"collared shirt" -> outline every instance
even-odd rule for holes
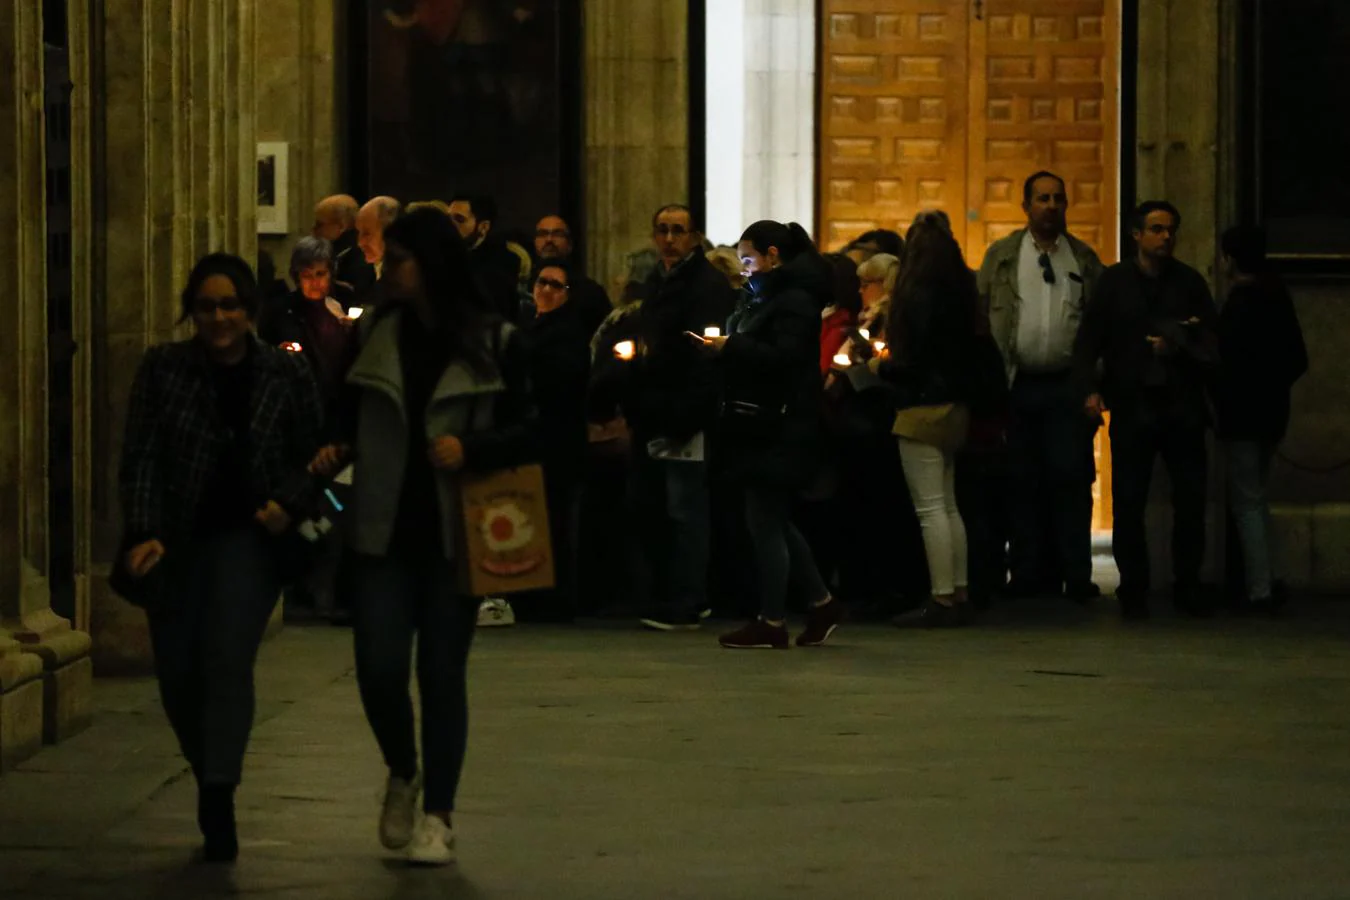
[[[1054,372],[1068,369],[1072,363],[1073,347],[1079,320],[1077,313],[1082,304],[1083,286],[1078,264],[1068,241],[1062,236],[1048,255],[1055,278],[1055,284],[1047,283],[1039,259],[1042,253],[1028,230],[1023,238],[1018,259],[1018,290],[1020,301],[1016,342],[1016,364],[1019,369],[1036,372]]]

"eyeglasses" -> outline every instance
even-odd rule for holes
[[[244,308],[243,303],[236,297],[226,297],[216,301],[212,301],[208,299],[196,299],[193,304],[193,314],[205,318],[213,316],[217,310],[226,314],[231,314],[239,312]]]
[[[541,277],[536,280],[536,285],[548,288],[565,291],[569,286],[564,283],[551,278]]]
[[[539,239],[566,239],[570,237],[570,232],[566,229],[541,229],[536,230],[535,237]]]
[[[677,238],[681,238],[691,233],[684,226],[659,224],[654,229],[654,233],[663,237],[667,236]]]
[[[1052,263],[1048,253],[1042,251],[1038,258],[1038,262],[1042,269],[1042,273],[1045,283],[1053,286],[1056,282],[1056,277]]]

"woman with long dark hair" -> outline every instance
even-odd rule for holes
[[[752,224],[741,237],[738,249],[751,293],[728,320],[726,337],[710,339],[719,354],[723,386],[723,410],[719,438],[719,474],[744,488],[744,518],[751,539],[760,592],[760,616],[719,640],[727,648],[788,648],[785,615],[789,591],[797,591],[808,610],[807,627],[797,639],[798,647],[823,645],[841,620],[841,608],[822,581],[809,548],[791,519],[794,502],[814,473],[817,460],[821,381],[819,366],[821,312],[831,301],[830,270],[800,225],[763,220]]]
[[[955,500],[955,455],[966,439],[970,420],[971,351],[977,334],[978,296],[975,280],[955,239],[937,216],[920,215],[906,236],[903,262],[886,322],[886,359],[880,366],[881,375],[892,383],[897,411],[892,433],[896,437],[907,484],[920,521],[931,582],[931,595],[917,613],[896,623],[940,627],[956,625],[969,615],[966,530]]]
[[[236,256],[212,253],[195,264],[182,295],[183,318],[195,326],[192,339],[149,348],[136,374],[129,405],[119,478],[125,542],[115,577],[120,591],[145,607],[164,709],[198,784],[198,822],[204,838],[203,858],[211,862],[231,862],[239,855],[233,803],[254,716],[254,662],[281,587],[282,548],[275,539],[306,514],[313,497],[306,465],[319,443],[323,404],[304,358],[258,341],[252,328],[261,300],[250,266]]]
[[[479,605],[456,587],[457,530],[463,526],[455,473],[508,468],[533,457],[532,412],[524,345],[515,329],[489,310],[475,286],[465,245],[449,219],[434,209],[412,211],[388,227],[382,285],[386,295],[346,381],[353,388],[341,444],[326,448],[315,458],[314,470],[331,475],[349,459],[354,460],[353,498],[345,525],[359,690],[366,714],[389,770],[379,834],[385,848],[405,851],[410,862],[444,866],[455,859],[451,817],[467,743],[467,662]],[[419,771],[410,680],[414,636],[422,712],[422,775]],[[415,815],[418,793],[423,793],[423,816]]]

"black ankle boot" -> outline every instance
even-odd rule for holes
[[[213,863],[232,863],[237,859],[239,850],[236,829],[234,806],[234,785],[203,785],[199,788],[198,809],[198,823],[204,839],[203,861]]]

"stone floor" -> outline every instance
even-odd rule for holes
[[[784,652],[721,652],[709,635],[657,635],[608,626],[501,630],[481,634],[472,662],[474,728],[459,814],[461,864],[453,870],[413,871],[385,858],[374,837],[381,769],[357,702],[347,633],[323,627],[291,628],[265,646],[259,668],[261,704],[241,802],[242,860],[232,871],[194,868],[193,791],[147,681],[99,681],[96,722],[89,731],[0,779],[0,896],[7,898],[187,898],[238,895],[283,898],[544,898],[973,897],[1326,898],[1350,896],[1350,605],[1313,607],[1280,622],[1158,620],[1138,628],[1118,624],[1103,602],[1095,612],[1027,605],[978,629],[908,634],[881,625],[846,628],[830,648]]]

